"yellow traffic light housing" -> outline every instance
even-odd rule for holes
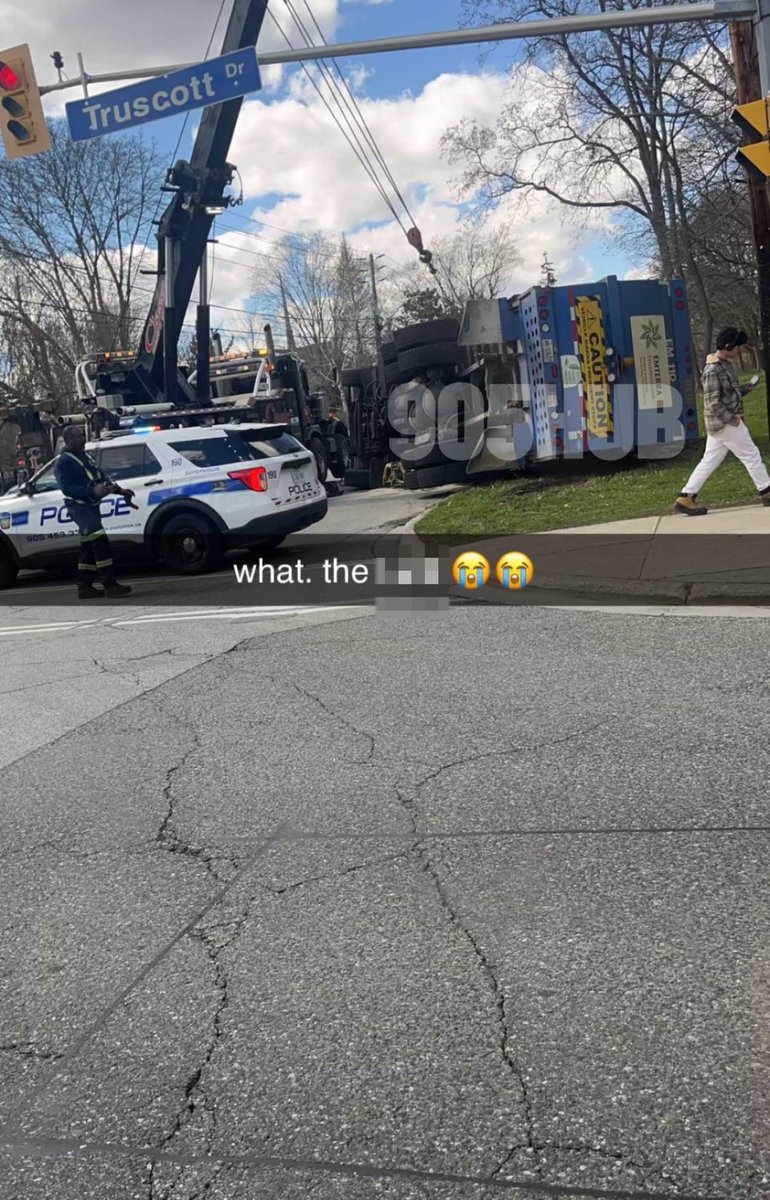
[[[740,147],[735,158],[749,171],[763,180],[770,178],[770,96],[738,107],[733,112],[732,119],[747,136],[759,135],[763,140]]]
[[[21,45],[0,52],[0,128],[7,158],[14,159],[49,150],[51,143],[28,45]]]

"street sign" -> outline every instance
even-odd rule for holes
[[[768,107],[770,100],[762,99],[738,107],[733,111],[732,119],[741,129],[745,135],[750,136],[757,134],[764,140],[740,147],[735,158],[748,170],[764,180],[770,177],[770,125]]]
[[[236,99],[262,88],[256,48],[250,47],[159,77],[87,99],[71,102],[65,105],[71,138],[75,142],[83,141],[132,128],[181,113]]]

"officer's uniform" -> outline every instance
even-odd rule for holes
[[[92,586],[100,577],[105,586],[116,584],[116,580],[113,560],[108,538],[102,524],[100,509],[101,499],[94,494],[94,484],[111,482],[87,453],[77,455],[65,449],[58,458],[55,469],[56,477],[67,504],[67,511],[80,532],[80,552],[78,566],[78,587]]]

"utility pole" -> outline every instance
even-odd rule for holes
[[[750,172],[747,176],[756,259],[760,323],[760,335],[767,396],[768,424],[770,429],[770,202],[768,198],[767,183]],[[759,48],[754,26],[749,21],[730,24],[731,45],[735,72],[738,103],[743,104],[762,99],[763,94]]]
[[[199,299],[196,318],[197,357],[196,368],[196,393],[198,401],[204,406],[208,405],[211,399],[210,361],[211,347],[209,291],[208,280],[208,246],[202,256],[199,274]]]
[[[380,391],[383,397],[386,393],[386,388],[382,347],[382,329],[377,290],[375,255],[370,254],[369,258],[375,340],[377,354],[378,372]]]
[[[284,321],[287,341],[287,348],[290,353],[296,353],[296,343],[294,338],[293,329],[290,318],[286,293],[282,277],[280,277],[280,286],[282,301]]]

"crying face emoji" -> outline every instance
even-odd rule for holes
[[[503,555],[498,562],[496,568],[496,576],[499,583],[505,588],[512,590],[520,590],[525,588],[531,583],[534,573],[534,567],[530,557],[520,552],[513,551]]]
[[[481,588],[489,581],[491,570],[488,560],[482,555],[476,552],[464,552],[455,561],[453,565],[453,576],[456,583],[465,590],[477,590]]]

